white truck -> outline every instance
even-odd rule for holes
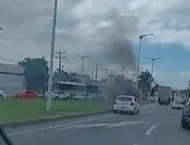
[[[159,86],[158,89],[158,103],[161,105],[169,105],[171,100],[171,96],[172,88],[168,86]]]

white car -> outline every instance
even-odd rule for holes
[[[6,98],[7,97],[6,93],[2,90],[0,90],[0,98]]]
[[[184,105],[184,100],[182,99],[177,98],[179,99],[175,99],[172,104],[172,109],[183,109]]]
[[[75,99],[86,99],[87,97],[86,93],[79,93],[71,98]]]
[[[70,94],[67,92],[57,91],[53,91],[52,94],[51,98],[52,97],[54,99],[69,99],[70,98]],[[47,93],[47,91],[45,96],[47,99],[48,94]]]
[[[140,111],[140,101],[137,100],[135,96],[127,95],[120,95],[116,98],[113,108],[114,113],[120,112],[121,113],[128,112],[133,114],[137,113],[137,115]]]

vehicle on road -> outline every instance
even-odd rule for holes
[[[12,97],[16,98],[29,99],[36,99],[37,97],[37,93],[36,92],[31,90],[26,90],[28,91],[24,91],[13,95],[15,96]]]
[[[6,93],[2,90],[0,90],[0,98],[6,98],[7,97]]]
[[[78,99],[76,100],[86,99],[87,98],[87,94],[85,93],[79,93],[77,94],[71,98],[74,99]]]
[[[158,89],[158,103],[161,105],[169,105],[170,103],[171,94],[172,90],[171,87],[165,86],[159,86]]]
[[[62,91],[58,90],[57,91],[53,91],[52,94],[52,96],[50,96],[54,99],[58,99],[56,100],[61,99],[70,99],[70,94],[67,92]],[[48,95],[48,94],[46,91],[45,96],[46,99]]]
[[[127,95],[119,95],[115,100],[115,102],[113,106],[113,112],[115,113],[119,112],[120,113],[124,113],[139,114],[140,110],[140,101],[137,100],[135,96]]]
[[[185,100],[179,98],[175,99],[172,103],[172,109],[183,109],[184,105],[184,101]]]
[[[189,98],[183,109],[183,111],[181,119],[181,124],[182,128],[186,129],[189,128],[190,128],[190,98]]]

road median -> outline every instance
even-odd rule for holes
[[[52,100],[52,104],[51,111],[47,112],[46,111],[46,100],[44,99],[29,100],[13,99],[4,99],[0,101],[0,124],[5,127],[9,127],[20,126],[24,125],[37,124],[52,121],[64,119],[68,119],[73,118],[86,116],[99,114],[108,112],[108,109],[105,109],[104,104],[104,100]]]
[[[77,118],[95,115],[111,112],[111,109],[105,108],[105,102],[102,100],[62,100],[54,101],[53,99],[52,106],[52,111],[48,112],[45,111],[45,105],[46,101],[44,100],[19,100],[12,99],[8,100],[3,100],[3,102],[0,102],[0,106],[1,112],[0,110],[1,119],[0,117],[1,125],[2,126],[8,128],[22,126],[40,124],[59,120],[63,120]],[[143,106],[144,105],[148,103],[150,103],[150,101],[146,100],[142,100],[141,102]],[[2,104],[6,106],[7,107],[2,107]]]

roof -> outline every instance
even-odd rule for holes
[[[86,84],[74,82],[64,81],[56,81],[55,83],[63,84],[67,85],[71,85],[84,86],[88,86]]]
[[[24,72],[24,67],[18,65],[10,64],[6,64],[0,63],[0,73],[10,73],[15,74],[13,73],[18,74],[23,74]]]
[[[129,95],[119,95],[116,97],[126,97],[137,98],[135,96]]]

